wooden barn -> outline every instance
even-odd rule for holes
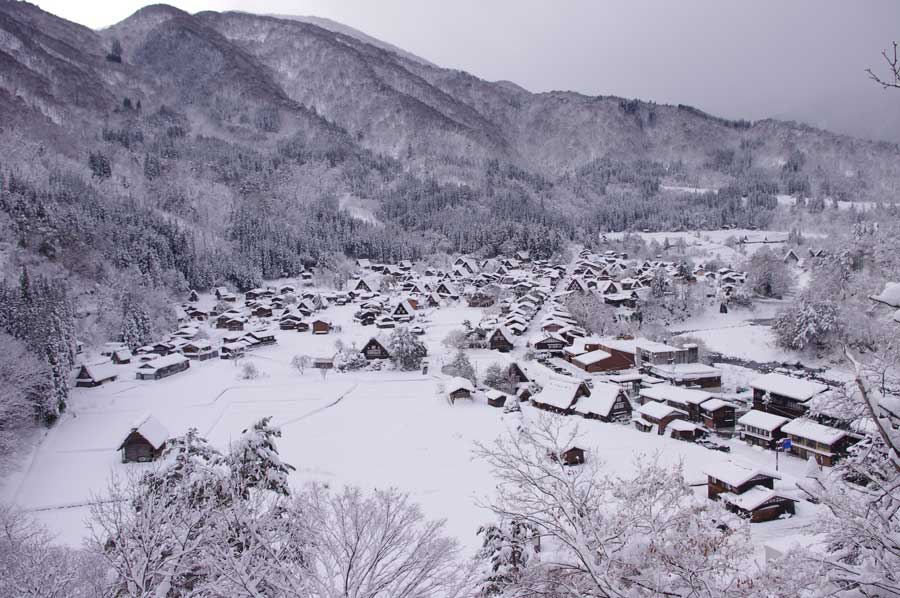
[[[168,439],[168,431],[158,420],[147,414],[134,423],[126,436],[120,444],[119,449],[123,463],[134,462],[148,462],[157,459],[162,453]]]
[[[94,387],[99,386],[105,383],[115,381],[118,377],[113,364],[107,363],[87,365],[87,364],[81,366],[76,377],[75,384],[76,387]]]

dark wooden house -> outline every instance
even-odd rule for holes
[[[507,400],[507,395],[499,390],[493,389],[489,389],[485,394],[487,401],[488,405],[494,407],[500,408],[504,406]]]
[[[701,404],[700,409],[702,416],[702,421],[703,425],[711,430],[733,429],[736,424],[736,409],[735,405],[721,399],[713,398]]]
[[[324,320],[318,319],[320,320],[315,320],[312,324],[312,334],[328,334],[332,330],[332,326],[331,322]]]
[[[384,343],[380,339],[373,337],[362,347],[362,352],[367,360],[384,359],[390,359],[390,354]]]
[[[146,415],[134,423],[126,436],[120,444],[119,449],[123,463],[132,462],[147,462],[155,460],[162,454],[168,439],[168,431],[161,423],[150,415]]]
[[[494,350],[498,350],[502,352],[510,352],[514,347],[513,336],[505,326],[500,326],[491,333],[488,340],[490,349]]]

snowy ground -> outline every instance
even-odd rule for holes
[[[28,463],[6,482],[5,497],[35,512],[65,543],[78,544],[85,536],[86,503],[103,494],[111,475],[125,476],[149,466],[121,463],[116,448],[132,421],[146,411],[153,413],[175,436],[194,426],[221,450],[255,420],[271,415],[284,432],[279,446],[285,460],[296,466],[295,481],[314,479],[334,484],[354,484],[369,488],[395,486],[412,494],[429,516],[448,519],[448,529],[470,551],[477,547],[476,528],[490,516],[479,504],[491,494],[493,483],[488,467],[471,453],[476,442],[489,442],[508,426],[540,414],[526,406],[523,416],[507,415],[487,405],[482,398],[450,406],[437,392],[439,381],[433,377],[387,371],[350,374],[307,372],[302,376],[288,366],[291,356],[302,351],[313,355],[330,350],[336,336],[315,337],[307,333],[281,332],[278,345],[257,350],[250,358],[267,374],[255,381],[238,380],[237,370],[229,361],[215,360],[193,364],[187,372],[159,381],[138,382],[130,377],[132,366],[121,366],[121,380],[95,389],[75,389],[69,413],[44,438]],[[683,462],[688,478],[701,484],[704,465],[729,459],[770,468],[774,466],[774,455],[734,442],[730,456],[694,445],[641,433],[628,426],[579,420],[584,445],[613,472],[627,474],[636,455],[647,452],[668,463]],[[463,318],[475,316],[478,310],[454,307],[434,311],[427,341],[432,352],[440,350],[439,340]],[[812,512],[810,505],[802,504],[797,518],[753,527],[759,538],[775,537],[802,524]],[[790,489],[794,476],[802,475],[807,465],[800,460],[782,457],[783,486]],[[346,325],[340,336],[346,341],[364,342],[372,330]],[[498,352],[474,352],[479,369],[504,358]],[[354,309],[350,306],[327,310],[336,321]]]

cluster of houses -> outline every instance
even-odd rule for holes
[[[789,439],[789,452],[803,459],[813,458],[819,465],[831,466],[846,453],[849,448],[862,438],[857,434],[821,423],[809,417],[810,408],[816,400],[824,398],[829,389],[827,385],[774,372],[759,376],[750,383],[753,408],[736,420],[737,432],[742,439],[751,444],[774,450],[784,446],[784,439]]]
[[[686,263],[662,260],[630,260],[627,255],[609,250],[599,256],[583,249],[573,270],[571,279],[566,283],[565,290],[571,293],[593,294],[603,303],[615,310],[616,317],[622,320],[630,320],[638,317],[635,310],[640,300],[645,297],[658,274],[662,273],[665,286],[670,290],[680,284],[704,284],[706,297],[719,297],[723,310],[727,311],[726,303],[746,281],[746,274],[726,267],[716,269],[708,268],[702,264],[689,268]]]

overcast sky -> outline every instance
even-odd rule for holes
[[[617,1],[593,0],[452,0],[176,0],[170,3],[192,13],[202,10],[240,10],[254,13],[312,15],[333,19],[416,54],[441,66],[465,70],[487,80],[509,79],[533,91],[561,89],[694,105],[718,115],[756,119],[766,117],[795,118],[844,132],[900,140],[900,91],[883,91],[866,79],[865,67],[881,67],[880,51],[900,38],[900,0],[629,0]],[[148,2],[137,0],[32,0],[46,10],[96,29],[123,19]]]

